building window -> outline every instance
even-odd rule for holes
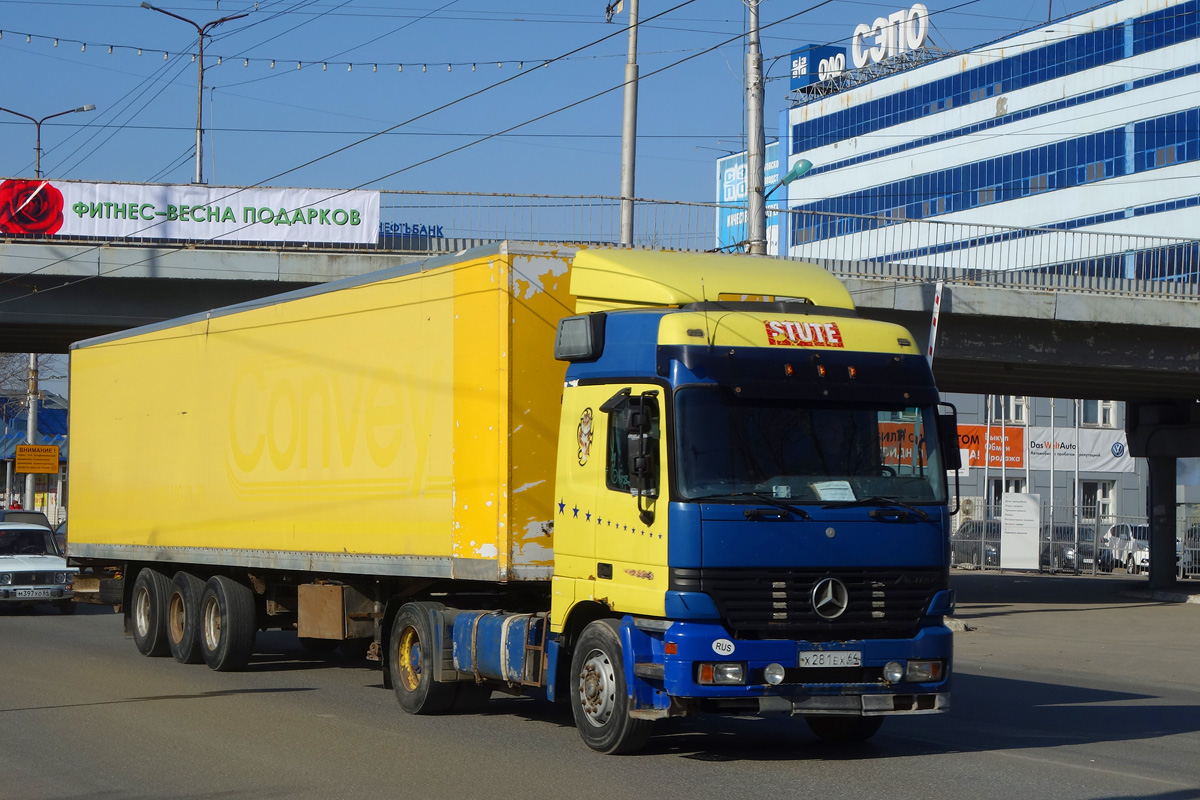
[[[1026,411],[1028,404],[1028,398],[1023,396],[991,395],[991,417],[994,421],[1024,425],[1027,419]]]
[[[1079,423],[1084,426],[1092,427],[1113,428],[1115,423],[1114,401],[1088,400],[1080,400]]]
[[[1114,481],[1081,481],[1079,485],[1079,495],[1081,507],[1080,518],[1098,523],[1111,523],[1113,516],[1113,505]]]
[[[1027,480],[1023,477],[1000,478],[999,477],[988,480],[988,501],[993,510],[993,516],[1000,516],[1003,499],[1003,495],[1007,493],[1027,493]]]

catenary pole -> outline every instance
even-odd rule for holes
[[[747,0],[749,11],[748,49],[746,58],[747,162],[747,227],[748,250],[751,254],[766,255],[765,172],[765,139],[763,115],[763,104],[762,55],[760,46],[758,6],[761,0]]]
[[[629,0],[629,12],[628,56],[625,71],[621,161],[621,205],[620,244],[632,247],[634,235],[635,163],[639,71],[637,63],[638,9],[638,0]]]

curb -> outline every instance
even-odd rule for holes
[[[1129,596],[1141,599],[1146,599],[1158,602],[1180,603],[1191,604],[1200,604],[1200,594],[1187,594],[1179,592],[1153,591],[1142,592],[1134,591],[1124,593]]]

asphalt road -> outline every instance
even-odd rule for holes
[[[669,721],[642,755],[604,758],[580,743],[568,710],[541,701],[497,695],[486,714],[411,718],[400,713],[379,672],[338,659],[314,660],[282,633],[260,634],[259,653],[246,673],[227,674],[140,656],[121,632],[120,617],[91,606],[68,618],[48,609],[32,614],[0,613],[0,799],[53,798],[554,798],[558,800],[697,798],[921,798],[1135,798],[1161,800],[1200,798],[1200,605],[1160,604],[1123,594],[1146,579],[954,574],[960,597],[959,617],[970,629],[956,634],[954,705],[949,714],[890,720],[870,743],[842,749],[818,743],[800,720],[715,718]]]

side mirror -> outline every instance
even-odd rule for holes
[[[936,419],[938,436],[943,463],[947,471],[955,471],[960,470],[962,465],[960,452],[956,409],[952,404],[939,402]]]
[[[627,450],[627,469],[630,479],[630,494],[639,497],[657,497],[658,455],[658,440],[653,431],[653,419],[656,409],[653,398],[644,394],[638,397],[631,397],[623,412],[628,441]]]

